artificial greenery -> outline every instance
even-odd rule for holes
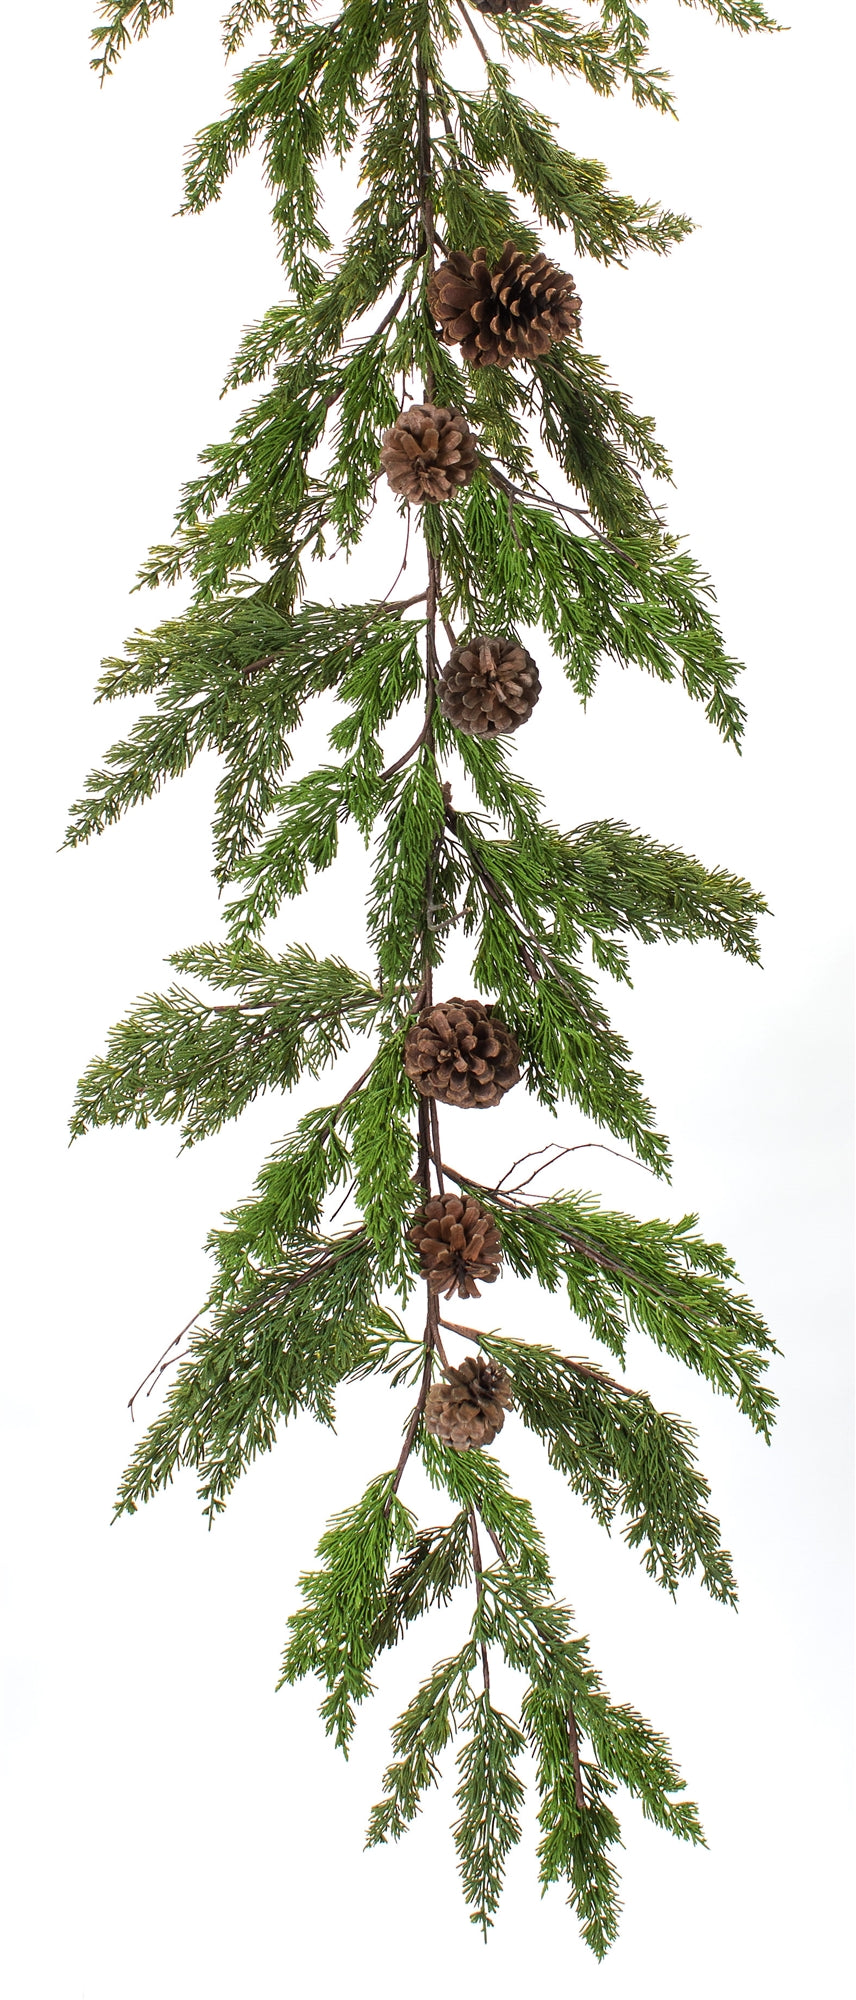
[[[369,1062],[338,1100],[307,1112],[209,1240],[215,1278],[201,1311],[146,1378],[170,1374],[167,1396],[123,1477],[117,1509],[129,1513],[190,1465],[210,1521],[250,1462],[300,1409],[331,1425],[339,1382],[384,1377],[411,1402],[398,1459],[326,1530],[291,1623],[281,1678],[318,1677],[326,1728],[346,1751],[378,1657],[434,1606],[471,1594],[460,1651],[434,1668],[399,1719],[368,1843],[399,1838],[456,1748],[455,1837],[466,1904],[485,1935],[494,1918],[528,1771],[538,1790],[541,1883],[565,1881],[588,1943],[600,1956],[617,1933],[614,1793],[624,1786],[656,1823],[693,1842],[704,1837],[664,1738],[629,1707],[612,1703],[554,1586],[541,1533],[493,1451],[456,1452],[424,1429],[425,1399],[453,1341],[478,1345],[512,1380],[514,1416],[543,1441],[549,1461],[607,1530],[615,1520],[653,1578],[670,1592],[695,1571],[715,1600],[731,1606],[737,1591],[688,1425],[593,1361],[459,1323],[429,1286],[418,1334],[403,1315],[422,1282],[408,1230],[417,1204],[450,1185],[477,1200],[497,1224],[506,1269],[557,1292],[620,1368],[630,1327],[706,1378],[767,1438],[774,1406],[764,1375],[774,1345],[721,1247],[696,1234],[695,1219],[637,1222],[578,1192],[539,1193],[533,1181],[568,1149],[542,1148],[517,1182],[510,1167],[488,1188],[442,1155],[437,1103],[416,1094],[401,1061],[406,1029],[429,1002],[452,929],[472,939],[472,981],[518,1041],[526,1087],[551,1112],[567,1099],[663,1178],[669,1149],[599,992],[598,974],[630,980],[630,941],[710,939],[752,963],[763,900],[745,882],[614,821],[558,829],[503,740],[461,734],[440,712],[438,648],[469,633],[541,627],[556,664],[585,703],[605,658],[683,685],[728,743],[739,746],[744,716],[704,575],[646,497],[644,476],[669,477],[655,432],[574,338],[515,368],[467,368],[440,339],[425,296],[436,261],[454,251],[538,250],[541,224],[572,238],[575,257],[621,264],[636,250],[670,251],[690,221],[613,190],[600,163],[575,157],[514,85],[522,63],[670,112],[669,79],[649,62],[646,19],[625,0],[589,0],[584,21],[554,6],[476,17],[458,0],[234,0],[222,27],[228,58],[265,27],[270,45],[233,76],[225,112],[198,135],[186,161],[184,210],[198,212],[217,199],[237,160],[255,147],[270,188],[287,293],[243,339],[226,385],[259,391],[183,492],[172,539],[149,553],[140,584],[190,579],[189,607],[106,663],[97,698],[145,696],[151,704],[90,777],[67,841],[86,841],[211,749],[221,761],[212,836],[226,935],[169,961],[184,982],[137,1003],[82,1078],[71,1129],[162,1120],[197,1144],[267,1089],[287,1090],[364,1039]],[[382,435],[412,399],[459,409],[478,439],[476,476],[448,502],[398,510],[407,520],[411,578],[424,549],[423,588],[344,607],[304,596],[304,563],[351,550],[372,526]],[[371,851],[367,972],[294,944],[276,956],[261,942],[268,921],[332,862],[348,821]],[[172,0],[101,0],[92,63],[103,81],[128,43],[173,11]],[[292,781],[288,765],[307,701],[325,693],[339,703],[327,762]],[[347,238],[334,255],[321,214],[325,167],[344,162],[356,193]],[[413,1454],[453,1511],[447,1524],[421,1529],[402,1496]],[[738,32],[775,27],[757,0],[699,0]],[[483,87],[464,91],[448,76],[447,54],[465,35],[480,51]],[[524,1683],[516,1721],[494,1705],[490,1659],[500,1655]],[[388,745],[401,708],[421,703],[417,740]],[[557,466],[559,492],[543,485],[534,456],[540,444]]]

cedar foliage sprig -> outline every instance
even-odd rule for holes
[[[232,74],[225,111],[198,135],[185,161],[184,212],[215,203],[237,162],[256,149],[270,190],[288,293],[244,334],[225,386],[256,391],[225,442],[209,447],[181,496],[172,540],[150,551],[139,587],[190,579],[190,604],[105,663],[97,699],[146,698],[151,704],[107,753],[72,812],[67,844],[89,840],[212,750],[221,762],[213,818],[214,873],[225,896],[225,939],[172,954],[182,983],[138,1001],[81,1080],[71,1128],[173,1122],[196,1145],[263,1092],[317,1076],[363,1041],[365,1063],[333,1102],[306,1111],[208,1241],[214,1273],[206,1302],[130,1399],[168,1379],[165,1398],[122,1478],[116,1512],[130,1514],[189,1466],[210,1526],[243,1473],[301,1410],[332,1426],[338,1385],[384,1379],[405,1403],[398,1461],[328,1526],[290,1622],[281,1681],[317,1676],[326,1728],[346,1754],[379,1657],[435,1606],[469,1599],[462,1646],[424,1680],[398,1722],[367,1845],[401,1837],[455,1749],[455,1842],[469,1914],[487,1936],[520,1824],[525,1753],[538,1788],[540,1883],[565,1882],[588,1944],[601,1956],[617,1934],[616,1790],[623,1786],[657,1824],[693,1843],[704,1838],[665,1739],[629,1706],[612,1703],[553,1581],[541,1530],[493,1451],[452,1449],[431,1415],[432,1388],[455,1380],[454,1339],[510,1378],[513,1417],[542,1440],[550,1463],[607,1532],[615,1522],[653,1579],[671,1593],[695,1573],[716,1601],[733,1606],[737,1587],[688,1424],[590,1359],[460,1322],[429,1283],[418,1335],[402,1316],[426,1277],[410,1230],[416,1208],[455,1189],[494,1225],[504,1268],[557,1294],[620,1367],[631,1328],[702,1376],[768,1438],[775,1404],[765,1378],[774,1344],[722,1247],[697,1233],[696,1219],[637,1221],[579,1193],[533,1191],[553,1146],[536,1149],[489,1188],[444,1160],[437,1101],[417,1091],[404,1059],[410,1030],[435,1000],[435,979],[453,930],[473,940],[472,982],[513,1037],[528,1093],[551,1110],[569,1099],[658,1177],[668,1176],[668,1146],[601,996],[598,975],[629,983],[632,943],[704,939],[753,964],[764,901],[745,881],[613,820],[560,830],[502,738],[463,733],[442,709],[443,652],[476,632],[518,635],[539,625],[582,704],[592,698],[603,659],[681,684],[726,741],[739,749],[744,717],[705,575],[645,493],[644,477],[671,477],[651,419],[635,412],[602,363],[569,338],[515,368],[469,367],[441,340],[427,300],[430,276],[450,252],[538,252],[542,225],[572,239],[576,256],[619,265],[639,249],[666,255],[691,229],[689,219],[614,190],[600,162],[575,157],[516,87],[521,61],[672,113],[670,80],[649,61],[647,21],[625,0],[600,0],[584,22],[548,6],[475,20],[457,0],[346,0],[323,20],[309,0],[234,0],[221,25],[228,60],[265,24],[270,46]],[[404,399],[458,409],[476,437],[475,474],[454,497],[406,515],[405,561],[383,600],[338,606],[305,597],[304,566],[359,544],[373,520],[382,439]],[[348,822],[370,851],[369,973],[295,943],[269,952],[264,927],[334,862]],[[128,44],[173,12],[173,0],[101,0],[91,63],[103,82]],[[292,780],[288,774],[307,701],[335,697],[329,759]],[[334,252],[321,214],[325,166],[347,163],[357,195],[342,247]],[[400,1494],[416,1458],[452,1518],[423,1528]],[[758,0],[699,0],[711,15],[741,33],[775,27]],[[443,55],[465,35],[478,46],[484,85],[466,90],[447,76]],[[490,1668],[499,1657],[525,1682],[517,1720],[496,1707]],[[395,598],[415,528],[423,532],[425,585]],[[550,487],[539,476],[538,444],[557,470]]]

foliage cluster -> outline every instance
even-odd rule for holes
[[[664,1738],[630,1707],[613,1703],[554,1585],[538,1524],[492,1452],[456,1453],[425,1430],[425,1398],[448,1359],[442,1338],[475,1342],[510,1374],[515,1416],[544,1442],[550,1464],[607,1531],[615,1521],[653,1579],[670,1592],[695,1573],[716,1601],[733,1606],[737,1589],[688,1424],[589,1359],[447,1321],[430,1289],[418,1337],[403,1316],[422,1278],[407,1229],[421,1199],[452,1184],[473,1195],[496,1220],[505,1269],[566,1297],[571,1315],[621,1367],[630,1327],[707,1380],[768,1438],[774,1402],[764,1376],[774,1345],[723,1248],[698,1234],[696,1219],[637,1221],[582,1193],[531,1193],[539,1168],[488,1187],[442,1157],[438,1108],[417,1096],[401,1062],[407,1024],[428,1004],[453,930],[472,940],[472,980],[518,1040],[526,1090],[551,1114],[568,1100],[662,1180],[669,1148],[601,992],[602,975],[628,983],[637,944],[704,939],[753,964],[764,900],[742,879],[613,820],[560,830],[502,742],[459,733],[439,711],[439,647],[481,630],[521,637],[537,626],[583,705],[607,660],[683,686],[727,743],[739,749],[744,718],[706,575],[663,521],[643,482],[671,477],[655,429],[575,340],[516,370],[467,370],[440,340],[425,297],[431,269],[451,249],[540,248],[543,229],[570,240],[576,258],[620,265],[640,249],[665,255],[688,234],[689,219],[613,189],[601,163],[572,155],[549,119],[518,93],[521,63],[671,113],[670,79],[650,61],[648,22],[627,0],[589,0],[584,19],[550,6],[474,20],[458,0],[232,0],[221,28],[231,76],[225,110],[198,134],[185,161],[184,212],[216,203],[237,162],[255,151],[270,192],[287,293],[243,337],[225,387],[253,392],[227,439],[208,448],[181,496],[172,539],[149,552],[139,586],[188,580],[189,604],[105,663],[97,697],[149,703],[107,753],[72,811],[67,844],[86,842],[211,752],[219,762],[212,837],[225,936],[171,957],[181,983],[140,999],[80,1083],[72,1128],[176,1123],[186,1146],[205,1141],[260,1094],[318,1076],[363,1040],[368,1063],[333,1102],[308,1110],[263,1166],[252,1191],[210,1234],[213,1282],[201,1312],[151,1372],[170,1386],[121,1483],[117,1511],[131,1513],[190,1466],[210,1524],[243,1473],[300,1411],[332,1426],[340,1383],[382,1377],[413,1400],[398,1461],[327,1528],[290,1625],[281,1678],[318,1676],[326,1728],[346,1753],[379,1656],[434,1607],[468,1592],[472,1617],[460,1650],[436,1666],[401,1715],[367,1843],[399,1838],[456,1744],[455,1839],[469,1913],[485,1933],[494,1920],[529,1767],[539,1794],[541,1884],[564,1881],[588,1942],[600,1956],[617,1934],[615,1791],[622,1786],[660,1826],[691,1842],[703,1837]],[[306,562],[353,551],[373,522],[382,434],[411,398],[458,407],[477,434],[477,472],[455,499],[406,520],[422,530],[425,587],[376,601],[336,605],[305,596]],[[371,854],[367,971],[291,942],[276,954],[263,942],[267,924],[333,863],[349,822]],[[173,0],[100,0],[91,61],[103,81],[128,45],[173,12]],[[311,697],[335,698],[327,761],[293,778],[294,744]],[[345,165],[356,193],[345,241],[334,252],[324,220],[325,169]],[[421,1528],[399,1493],[415,1453],[452,1517]],[[741,33],[775,26],[757,0],[698,0],[710,15]],[[492,1656],[523,1678],[519,1718],[501,1713],[490,1691]],[[445,59],[465,35],[479,47],[483,87],[462,88]]]

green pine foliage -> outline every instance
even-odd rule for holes
[[[225,108],[196,136],[185,161],[183,212],[205,211],[246,155],[260,161],[282,258],[285,294],[242,338],[224,386],[253,396],[181,492],[172,538],[149,551],[138,587],[185,581],[186,608],[105,661],[96,699],[143,704],[72,807],[67,845],[94,838],[205,755],[216,761],[212,862],[224,900],[222,938],[171,956],[180,983],[141,998],[80,1081],[71,1133],[127,1122],[177,1124],[184,1147],[203,1142],[258,1097],[337,1067],[333,1101],[306,1110],[207,1240],[213,1275],[204,1305],[139,1386],[166,1392],[121,1481],[116,1512],[129,1514],[190,1467],[210,1526],[241,1476],[301,1411],[332,1427],[340,1383],[384,1383],[398,1395],[399,1457],[325,1532],[290,1623],[281,1681],[318,1678],[326,1728],[346,1754],[379,1657],[440,1605],[459,1608],[462,1644],[422,1682],[398,1722],[367,1845],[400,1838],[444,1774],[454,1780],[454,1841],[469,1915],[488,1936],[530,1777],[538,1794],[540,1884],[563,1883],[590,1947],[601,1957],[618,1931],[616,1793],[623,1788],[659,1826],[692,1843],[704,1837],[665,1738],[628,1705],[613,1703],[555,1586],[541,1529],[504,1470],[500,1448],[456,1450],[426,1422],[426,1400],[469,1342],[509,1375],[510,1415],[542,1441],[551,1467],[608,1533],[615,1523],[654,1581],[673,1595],[694,1574],[718,1604],[735,1605],[737,1586],[689,1425],[590,1358],[445,1320],[409,1233],[416,1208],[444,1188],[471,1194],[496,1221],[503,1268],[565,1298],[573,1322],[620,1368],[632,1329],[729,1397],[767,1439],[775,1410],[766,1370],[776,1347],[722,1247],[699,1234],[695,1217],[637,1221],[582,1193],[532,1191],[554,1141],[486,1186],[445,1157],[437,1105],[418,1095],[403,1063],[408,1026],[437,999],[452,934],[472,940],[472,985],[515,1037],[533,1111],[573,1105],[663,1180],[671,1157],[627,1045],[610,1020],[603,978],[630,983],[637,945],[703,939],[754,965],[765,900],[742,878],[610,819],[562,832],[520,769],[518,741],[466,734],[443,714],[437,688],[446,648],[475,633],[542,634],[541,670],[563,672],[585,706],[607,661],[680,685],[737,750],[745,717],[706,575],[645,490],[671,473],[655,430],[575,337],[511,368],[471,368],[441,339],[426,299],[430,272],[452,251],[540,250],[545,229],[566,240],[584,295],[586,258],[621,267],[637,251],[668,254],[692,228],[689,218],[615,189],[601,162],[576,156],[521,90],[523,70],[584,81],[604,98],[627,86],[639,107],[672,114],[671,81],[650,59],[648,21],[628,0],[593,0],[583,21],[553,6],[476,19],[455,0],[232,0],[221,25],[230,72]],[[450,499],[416,509],[398,500],[405,558],[383,599],[342,605],[306,597],[306,565],[352,552],[372,530],[383,436],[406,404],[427,400],[461,410],[476,436],[475,475]],[[334,863],[345,827],[356,826],[370,857],[364,966],[265,941],[267,925]],[[173,12],[173,0],[100,0],[91,65],[103,82],[128,46]],[[292,778],[295,743],[312,697],[333,706],[325,759]],[[338,161],[356,194],[341,246],[331,244],[322,212],[326,168]],[[757,0],[697,0],[739,34],[776,26]],[[448,1518],[423,1528],[400,1492],[418,1460]],[[464,38],[479,51],[481,86],[465,89],[447,73],[446,53]],[[501,1659],[521,1684],[517,1718],[496,1707],[490,1664]]]

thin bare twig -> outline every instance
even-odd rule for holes
[[[204,1305],[179,1332],[146,1373],[128,1401],[128,1406],[133,1422],[135,1401],[152,1377],[159,1380],[159,1374],[171,1364],[170,1358],[178,1359],[173,1353],[185,1336],[197,1322],[205,1309]]]
[[[408,288],[404,286],[398,296],[369,337],[372,340],[377,338],[397,316],[400,309],[408,295]]]
[[[348,1089],[331,1111],[330,1117],[327,1122],[320,1130],[316,1136],[316,1143],[322,1143],[330,1134],[342,1109],[357,1092],[370,1075],[374,1065],[375,1057],[366,1068]]]
[[[407,763],[425,741],[430,729],[431,718],[428,714],[417,737],[411,746],[397,759],[380,774],[379,782],[384,782],[390,778]]]
[[[483,1524],[490,1539],[500,1559],[507,1568],[511,1567],[508,1556],[500,1540],[491,1527],[482,1516]]]
[[[481,39],[469,14],[462,0],[456,0],[456,4],[461,15],[464,20],[475,43],[486,65],[490,66],[491,60],[485,45]]]
[[[601,1142],[589,1141],[559,1148],[550,1160],[543,1161],[525,1180],[506,1190],[510,1195],[520,1193],[538,1174],[557,1163],[562,1158],[579,1150],[594,1149],[602,1150],[623,1161],[637,1166],[652,1174],[653,1170],[635,1156],[626,1154]],[[503,1183],[513,1171],[531,1157],[536,1157],[538,1153],[547,1151],[559,1142],[549,1142],[549,1145],[526,1154],[513,1163],[492,1191],[498,1194],[502,1189]]]
[[[681,1309],[673,1294],[664,1287],[643,1277],[629,1265],[603,1251],[581,1233],[567,1229],[541,1213],[538,1218],[540,1227],[564,1241],[580,1255],[604,1269],[631,1282],[634,1286],[664,1300],[677,1312]],[[490,1197],[496,1191],[471,1176],[464,1176],[443,1161],[442,1171],[460,1186],[473,1189]],[[497,1198],[512,1207],[518,1205],[509,1190]],[[526,1213],[526,1204],[520,1205]]]
[[[386,603],[389,610],[404,610],[410,608],[417,603],[423,602],[427,596],[427,588],[404,600],[395,600],[389,601],[385,598],[377,601],[381,603]]]
[[[337,1206],[330,1217],[330,1223],[337,1218],[346,1204],[356,1184],[355,1180],[352,1179],[348,1185],[340,1203]]]
[[[378,602],[383,603],[387,601],[407,566],[411,527],[411,509],[409,504],[406,511],[406,528],[404,552],[401,564],[397,573],[385,596]]]

